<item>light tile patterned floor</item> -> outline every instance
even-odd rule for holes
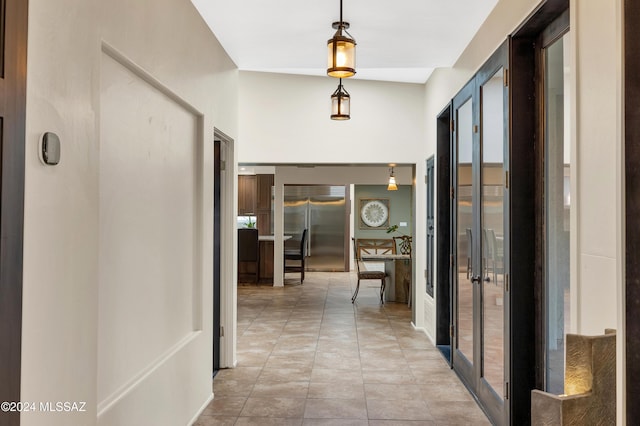
[[[438,351],[431,344],[423,333],[413,329],[410,322],[411,311],[404,303],[379,304],[378,288],[375,281],[363,281],[356,304],[350,304],[351,293],[355,287],[355,275],[348,273],[328,273],[308,272],[303,286],[287,280],[285,287],[242,285],[238,287],[238,368],[221,370],[213,381],[214,399],[196,422],[196,426],[221,425],[443,425],[490,425],[489,421]]]

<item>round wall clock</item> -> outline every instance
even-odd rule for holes
[[[383,225],[387,222],[389,212],[387,206],[380,201],[374,200],[366,202],[362,207],[361,210],[361,219],[367,226],[372,227],[379,227]]]

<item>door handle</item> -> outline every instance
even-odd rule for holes
[[[477,275],[479,276],[473,276],[472,274],[471,278],[471,282],[475,283],[479,283],[481,280],[481,276]]]

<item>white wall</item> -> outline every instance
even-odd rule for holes
[[[622,127],[623,120],[622,73],[622,0],[584,0],[571,2],[571,42],[574,47],[571,69],[575,71],[572,82],[572,129],[573,143],[571,149],[572,161],[577,165],[572,190],[572,203],[577,204],[577,212],[571,217],[572,287],[572,322],[577,333],[589,335],[603,334],[605,328],[617,328],[617,424],[625,424],[624,361],[624,268],[624,205],[623,201],[624,187],[622,174],[624,170]]]
[[[241,127],[239,136],[242,143],[238,156],[241,163],[416,163],[415,150],[424,144],[424,105],[422,85],[353,80],[343,80],[343,84],[351,96],[351,119],[347,121],[335,121],[330,119],[330,98],[339,81],[329,77],[299,76],[241,71],[240,76],[239,107]]]
[[[188,0],[116,0],[108,2],[93,0],[34,0],[30,1],[27,90],[27,111],[22,388],[22,401],[87,401],[85,413],[30,413],[22,416],[22,425],[92,425],[187,424],[212,396],[211,379],[212,332],[211,327],[212,238],[213,126],[237,138],[237,70]],[[62,154],[59,166],[44,166],[37,157],[38,140],[44,131],[55,131],[61,138]],[[171,255],[176,243],[201,260],[164,263],[160,276],[155,255]],[[171,202],[186,207],[169,230],[163,228],[176,211],[144,203],[145,198],[154,202]],[[109,186],[126,190],[128,183],[140,193],[106,193]],[[167,185],[165,170],[175,174],[175,186]],[[133,284],[129,297],[122,298],[125,283]],[[174,122],[173,115],[182,109],[182,119]],[[166,305],[173,292],[183,294]],[[130,224],[129,239],[120,238]],[[133,181],[117,181],[127,176]],[[103,411],[98,418],[98,403]]]

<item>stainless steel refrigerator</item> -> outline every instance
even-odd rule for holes
[[[293,239],[286,242],[285,247],[287,248],[299,242],[303,229],[308,228],[306,269],[312,271],[348,271],[348,239],[349,195],[348,186],[308,185],[284,185],[284,227],[285,235],[294,235]]]

